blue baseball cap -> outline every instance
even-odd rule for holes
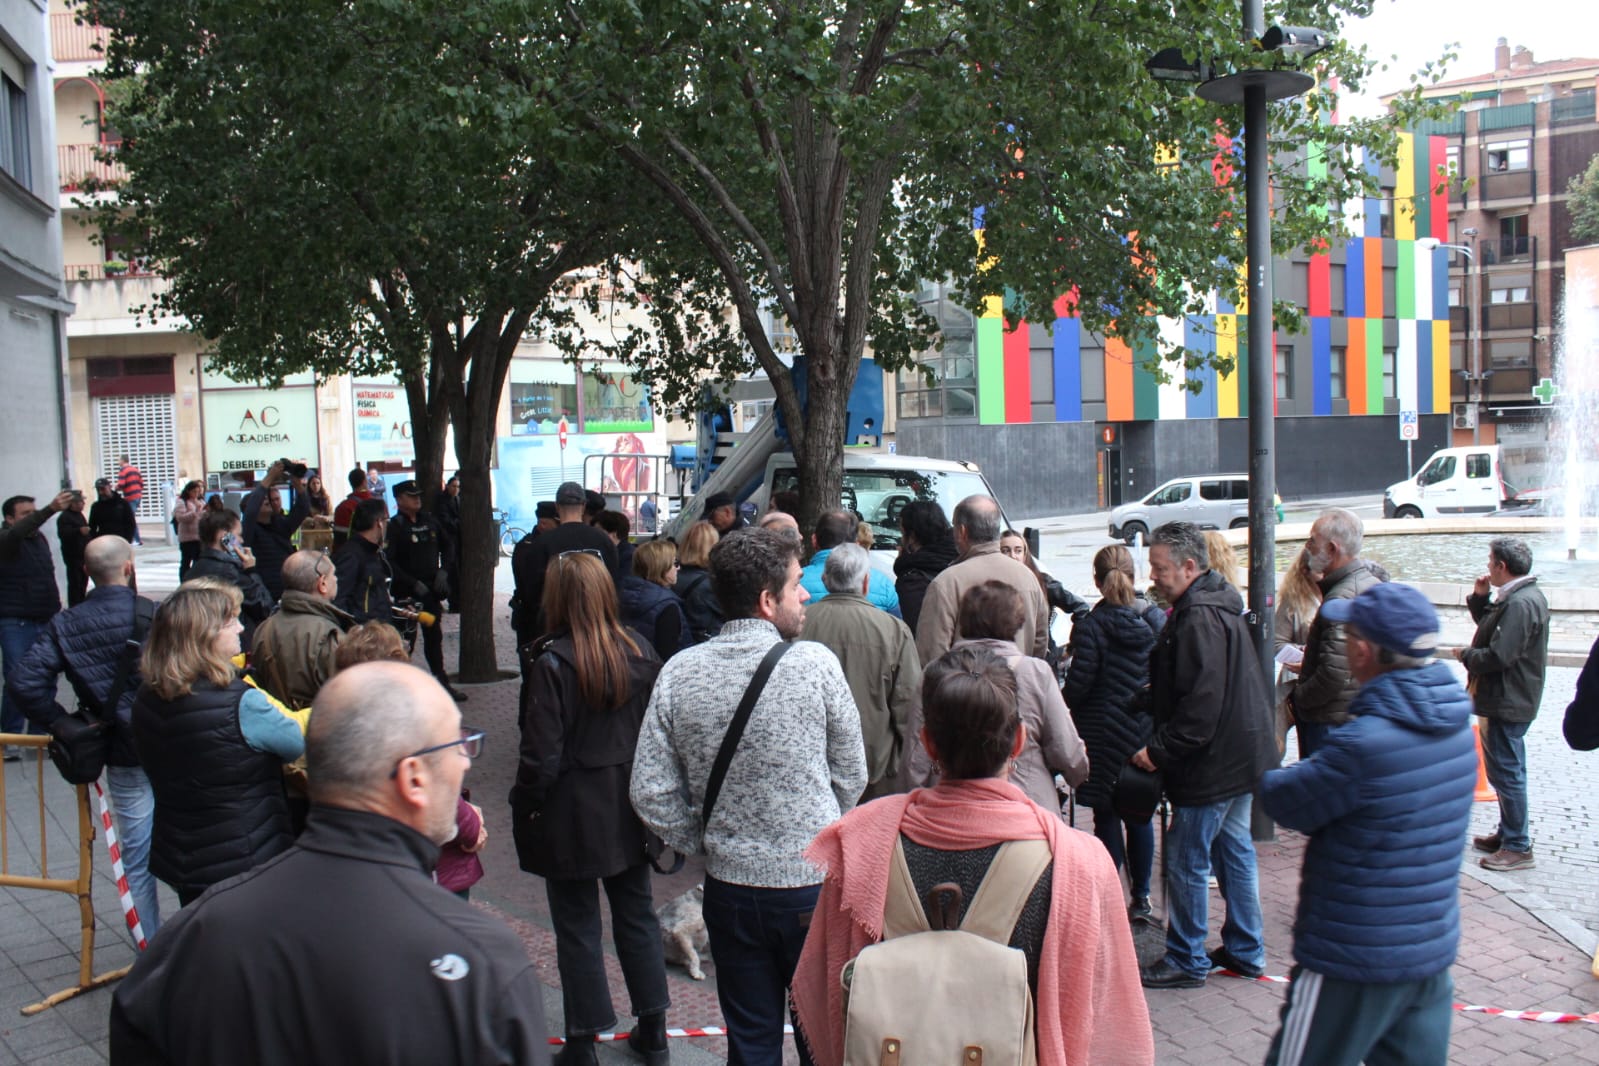
[[[1376,585],[1352,599],[1337,599],[1323,602],[1319,615],[1332,623],[1352,625],[1368,641],[1390,652],[1415,658],[1429,658],[1436,654],[1440,638],[1440,625],[1434,606],[1414,587],[1396,582],[1385,582]]]

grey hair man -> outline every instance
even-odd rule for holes
[[[284,591],[278,611],[258,627],[252,648],[251,671],[264,690],[294,709],[309,707],[321,687],[335,672],[334,657],[340,636],[354,624],[353,617],[332,603],[339,589],[335,565],[328,556],[319,551],[302,550],[290,555],[282,567]]]
[[[916,634],[918,654],[924,668],[949,650],[956,641],[958,610],[961,597],[967,590],[992,579],[1013,586],[1023,598],[1025,621],[1014,641],[1024,653],[1043,659],[1048,651],[1049,606],[1037,577],[1025,564],[1005,556],[998,547],[1005,520],[997,501],[986,495],[973,495],[959,502],[954,510],[953,533],[958,556],[955,562],[932,579],[921,607]]]
[[[758,528],[771,531],[792,539],[797,545],[803,543],[801,531],[796,518],[787,512],[774,510],[767,512],[759,518],[757,524]]]
[[[807,608],[805,639],[827,646],[839,660],[859,713],[870,780],[862,801],[902,790],[902,767],[906,761],[907,729],[919,709],[922,673],[912,634],[904,622],[875,607],[867,598],[870,563],[868,552],[856,544],[839,544],[830,553],[821,575],[830,595]]]
[[[774,532],[756,529],[729,534],[709,554],[710,580],[726,619],[718,635],[674,655],[660,670],[635,751],[630,792],[638,816],[678,852],[706,855],[704,915],[713,953],[724,975],[717,992],[730,1032],[731,1062],[781,1062],[785,1000],[824,876],[803,854],[819,831],[853,808],[868,780],[860,721],[848,683],[836,657],[819,644],[803,640],[781,649],[804,630],[807,613],[796,544]],[[708,821],[702,815],[713,766],[738,706],[764,661],[771,672],[755,699]],[[762,926],[762,939],[747,936],[752,923]]]
[[[1349,720],[1348,708],[1359,687],[1349,667],[1345,627],[1318,612],[1308,633],[1299,679],[1290,694],[1300,758],[1312,755],[1330,729]],[[1369,563],[1359,557],[1363,541],[1363,523],[1354,513],[1340,507],[1324,510],[1314,522],[1306,546],[1307,562],[1321,590],[1323,603],[1354,598],[1384,579]]]
[[[1529,829],[1525,737],[1541,703],[1546,672],[1549,632],[1549,607],[1531,572],[1533,556],[1526,542],[1513,538],[1497,538],[1490,543],[1487,572],[1477,578],[1466,605],[1477,625],[1470,647],[1456,652],[1472,684],[1476,714],[1483,718],[1482,753],[1488,780],[1498,794],[1501,822],[1493,833],[1473,838],[1475,849],[1490,853],[1479,861],[1484,868],[1499,871],[1527,869],[1534,865]]]
[[[1202,986],[1214,965],[1253,977],[1264,973],[1265,954],[1255,851],[1250,832],[1252,792],[1277,755],[1271,705],[1238,592],[1211,568],[1203,533],[1190,523],[1168,523],[1152,531],[1149,551],[1150,579],[1172,610],[1150,657],[1150,701],[1155,730],[1147,744],[1129,760],[1144,771],[1161,770],[1174,813],[1166,845],[1168,920],[1165,957],[1141,972],[1145,988],[1173,988]],[[1223,944],[1207,954],[1208,901],[1207,882],[1214,862],[1226,909]]]
[[[251,1033],[251,1055],[261,1061],[318,1064],[389,1061],[398,1047],[413,1061],[435,1063],[548,1062],[541,988],[534,965],[510,929],[441,888],[431,877],[439,846],[457,834],[455,815],[463,778],[483,734],[463,732],[456,704],[433,678],[406,663],[379,662],[357,665],[335,676],[316,697],[305,744],[313,807],[307,829],[292,849],[187,906],[140,958],[114,994],[109,1038],[112,1061],[199,1064],[236,1060],[240,1033]],[[262,997],[260,988],[294,988],[294,997]]]

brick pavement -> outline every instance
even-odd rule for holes
[[[1588,973],[1599,913],[1594,873],[1599,860],[1591,801],[1599,756],[1567,752],[1559,735],[1559,718],[1575,681],[1576,669],[1552,669],[1543,713],[1529,735],[1534,830],[1539,868],[1523,873],[1499,876],[1482,871],[1463,852],[1462,905],[1466,931],[1455,975],[1458,1000],[1506,1008],[1585,1012],[1599,1007],[1599,984]],[[30,1019],[18,1015],[20,1007],[72,981],[78,926],[71,902],[0,888],[0,1066],[13,1062],[105,1062],[105,1018],[111,993],[101,989]],[[504,796],[516,768],[516,685],[515,681],[467,688],[466,722],[489,731],[489,744],[467,781],[487,815],[491,838],[484,857],[487,875],[474,892],[474,901],[507,919],[537,961],[547,985],[546,1006],[552,1032],[558,1032],[560,1011],[547,906],[539,879],[518,871],[505,820]],[[1217,977],[1201,989],[1149,993],[1160,1063],[1260,1063],[1277,1023],[1283,986]],[[1456,1013],[1451,1062],[1505,1065],[1599,1061],[1599,1025],[1551,1025]],[[1284,830],[1277,842],[1260,846],[1262,897],[1272,973],[1285,973],[1303,840]],[[103,841],[97,838],[95,906],[98,922],[97,972],[126,964],[133,956],[111,886]],[[718,1025],[713,959],[706,982],[694,982],[678,967],[669,967],[673,1025]],[[15,792],[27,779],[13,763],[6,768],[7,820],[13,848],[27,831],[37,836],[37,815]],[[689,1066],[723,1061],[725,1040],[674,1041],[674,1061]],[[58,819],[67,787],[51,781],[51,861],[71,854],[70,832]],[[673,879],[657,878],[656,897],[661,903],[695,882],[700,867],[693,863]],[[626,1019],[625,992],[613,962],[610,968],[619,1016]],[[1473,832],[1491,829],[1490,805],[1478,805]],[[620,1048],[604,1047],[602,1062],[637,1061]],[[511,666],[509,635],[501,624],[500,655]],[[1143,954],[1159,952],[1159,935],[1140,939]],[[453,657],[454,623],[447,622],[447,653]],[[1219,901],[1213,909],[1213,930],[1220,926]],[[1089,829],[1088,814],[1080,813],[1078,827]]]

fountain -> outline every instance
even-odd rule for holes
[[[1563,512],[1568,560],[1599,557],[1599,553],[1581,551],[1581,517],[1599,512],[1599,455],[1595,452],[1599,442],[1599,248],[1574,250],[1567,259],[1566,290],[1556,322],[1554,356],[1561,406],[1559,424],[1564,443],[1560,482],[1563,486]]]

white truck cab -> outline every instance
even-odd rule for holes
[[[1432,518],[1457,515],[1488,514],[1501,508],[1510,494],[1502,480],[1499,445],[1495,444],[1444,448],[1434,454],[1414,477],[1391,485],[1384,493],[1383,510],[1385,518]]]

